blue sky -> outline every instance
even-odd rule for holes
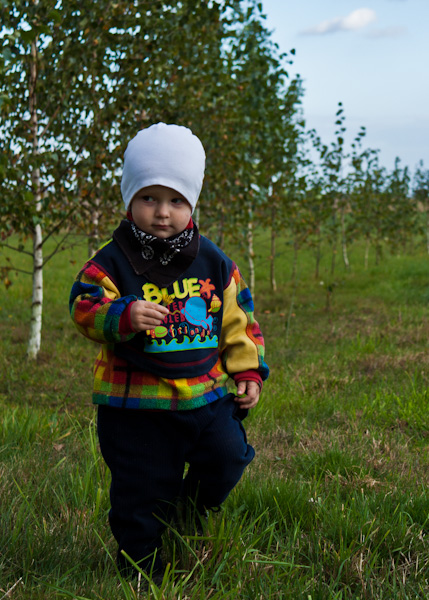
[[[308,128],[315,128],[325,144],[329,143],[333,135],[335,114],[338,102],[342,102],[345,110],[347,131],[346,139],[349,143],[362,125],[368,128],[364,146],[380,150],[380,162],[391,171],[396,155],[414,171],[419,160],[423,160],[425,167],[429,167],[429,0],[262,0],[263,11],[267,16],[266,25],[273,33],[272,37],[282,51],[296,50],[294,62],[289,71],[291,75],[299,73],[304,82],[305,93],[303,101],[303,108]]]

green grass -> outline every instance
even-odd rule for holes
[[[325,250],[319,279],[314,278],[314,259],[311,251],[300,253],[297,285],[290,281],[292,258],[289,246],[279,241],[277,264],[278,292],[271,292],[267,278],[268,241],[262,234],[257,240],[257,316],[264,331],[271,374],[260,403],[246,421],[249,439],[258,455],[219,513],[211,515],[204,536],[182,536],[172,528],[165,535],[164,554],[170,567],[160,588],[153,584],[139,596],[160,599],[357,599],[424,599],[429,597],[429,473],[428,362],[429,316],[428,257],[416,251],[406,256],[385,256],[381,265],[364,270],[360,245],[352,247],[350,273],[339,264],[331,277],[329,252]],[[0,600],[74,598],[111,600],[137,598],[137,587],[120,580],[113,560],[116,550],[107,522],[109,474],[98,452],[93,408],[90,402],[91,368],[97,348],[75,332],[66,308],[72,279],[85,258],[85,247],[76,246],[71,254],[57,255],[46,268],[42,351],[36,363],[25,362],[31,295],[30,280],[20,274],[9,289],[1,291],[0,318],[0,416],[3,424],[0,435]],[[233,253],[246,275],[246,263],[232,247]]]

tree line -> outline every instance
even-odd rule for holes
[[[379,165],[377,152],[363,148],[365,132],[362,127],[349,150],[344,148],[345,116],[340,104],[335,119],[336,131],[335,142],[326,147],[314,131],[307,131],[300,104],[304,91],[300,77],[287,74],[296,51],[281,54],[265,25],[262,4],[253,0],[211,0],[151,1],[98,0],[86,5],[77,0],[8,0],[1,4],[0,109],[0,176],[2,195],[0,206],[0,248],[9,251],[0,262],[1,275],[7,287],[16,268],[9,256],[12,251],[29,253],[32,260],[33,295],[31,323],[27,355],[35,359],[40,348],[43,298],[43,272],[53,254],[68,247],[70,233],[83,233],[89,241],[89,251],[93,251],[121,216],[121,205],[119,188],[122,158],[128,140],[142,128],[159,121],[187,125],[202,140],[208,157],[205,181],[197,218],[203,231],[210,229],[221,247],[228,236],[238,237],[246,244],[250,270],[250,286],[254,287],[253,232],[256,224],[270,228],[273,258],[277,236],[290,234],[296,251],[306,243],[316,247],[328,239],[333,251],[333,267],[339,246],[346,262],[348,245],[359,236],[379,250],[393,231],[392,240],[406,239],[410,230],[425,226],[429,249],[429,174],[421,164],[412,183],[408,168],[397,163],[392,174]],[[55,240],[48,255],[46,241]],[[23,243],[31,236],[32,249]],[[275,288],[274,260],[271,276]]]

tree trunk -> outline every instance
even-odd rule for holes
[[[370,240],[369,236],[366,236],[365,252],[364,259],[364,266],[365,270],[368,270],[369,262],[370,241]]]
[[[249,288],[251,293],[254,299],[255,293],[255,279],[254,256],[254,250],[253,229],[252,212],[250,208],[248,212],[249,218],[247,232],[248,257],[249,271]]]
[[[224,233],[224,228],[225,220],[223,212],[221,212],[221,214],[217,230],[216,243],[221,250],[223,250],[224,246],[224,242],[225,238]]]
[[[380,243],[378,242],[377,241],[375,249],[376,259],[376,266],[379,266],[381,260],[382,254],[382,248]]]
[[[426,211],[426,238],[427,252],[429,255],[429,206]]]
[[[314,274],[315,279],[319,279],[320,273],[321,250],[321,234],[320,229],[319,227],[318,233],[316,249],[316,259],[315,276]]]
[[[295,282],[297,278],[298,266],[298,256],[299,244],[296,238],[294,241],[294,251],[293,258],[292,273],[291,278],[293,283]]]
[[[41,226],[37,223],[33,235],[33,267],[32,290],[32,301],[31,316],[30,331],[27,349],[27,357],[33,360],[37,358],[41,344],[42,319],[43,301],[43,273],[42,230]]]
[[[100,234],[99,230],[100,220],[100,207],[101,205],[100,190],[101,185],[100,180],[99,170],[97,167],[99,163],[103,163],[95,153],[94,160],[94,166],[92,174],[92,179],[95,184],[95,188],[96,194],[93,205],[89,207],[92,227],[88,241],[88,256],[92,257],[98,249],[100,245]],[[96,79],[95,66],[97,63],[96,58],[96,51],[94,48],[93,53],[93,59],[91,67],[92,76],[91,77],[91,86],[92,96],[96,98]],[[98,107],[94,112],[94,121],[97,121],[99,112]]]
[[[98,194],[99,184],[97,184],[97,197],[95,198],[94,205],[90,207],[91,215],[91,221],[92,227],[90,235],[88,241],[88,256],[92,257],[98,249],[100,245],[100,233],[99,229],[100,213],[101,199]]]
[[[201,232],[200,223],[200,207],[198,204],[196,207],[192,218],[196,223],[200,230]]]
[[[344,209],[342,209],[341,214],[341,225],[342,247],[342,252],[344,264],[347,270],[350,266],[348,255],[347,244],[347,243],[345,227],[345,220]]]
[[[337,242],[335,238],[332,245],[332,250],[331,269],[331,275],[334,275],[336,264],[337,246]]]
[[[275,222],[276,210],[273,204],[272,211],[271,234],[271,249],[270,264],[271,286],[272,289],[275,293],[277,290],[277,285],[275,275],[275,258],[276,246],[275,248],[276,236]]]
[[[294,315],[294,305],[296,296],[298,281],[298,257],[299,243],[295,237],[294,244],[294,252],[292,274],[292,294],[286,325],[285,342],[285,346],[289,345],[288,344],[292,318]]]
[[[332,235],[332,247],[331,270],[331,276],[333,276],[335,271],[336,265],[337,246],[338,234],[337,224],[338,210],[338,200],[334,198],[333,208],[333,212],[332,216],[333,220]]]
[[[41,344],[43,297],[43,253],[42,249],[43,239],[42,229],[40,224],[36,224],[33,233],[33,267],[32,290],[32,301],[30,331],[27,349],[27,357],[33,360],[37,358]],[[37,164],[37,157],[39,152],[38,129],[36,88],[37,74],[37,38],[32,42],[31,49],[31,53],[32,57],[30,69],[29,97],[33,155],[36,166],[33,167],[32,176],[32,185],[37,214],[42,210],[42,204],[40,177],[40,170]]]

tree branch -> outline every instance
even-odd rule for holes
[[[56,118],[62,106],[61,106],[66,96],[65,92],[60,99],[58,104],[54,112],[46,125],[41,133],[40,132],[39,138],[42,138],[46,133],[49,129],[53,122]]]
[[[72,206],[72,207],[63,217],[47,234],[44,238],[42,242],[42,247],[46,242],[47,240],[59,230],[64,223],[73,213],[78,207],[77,204]]]
[[[64,234],[60,241],[56,242],[56,245],[54,249],[48,256],[44,258],[43,265],[44,267],[50,259],[58,252],[58,250],[62,245],[65,239],[66,240],[71,234],[72,233],[68,231],[66,234]],[[65,250],[65,249],[73,247],[72,243],[68,247],[63,249]]]
[[[18,247],[15,247],[8,244],[4,242],[0,242],[0,247],[4,247],[9,249],[20,253],[25,254],[32,257],[33,256],[32,252],[27,251]]]
[[[9,271],[13,271],[18,273],[22,273],[28,275],[32,275],[32,271],[27,271],[24,269],[17,268],[12,266],[4,266],[0,265],[0,269],[6,269]]]

